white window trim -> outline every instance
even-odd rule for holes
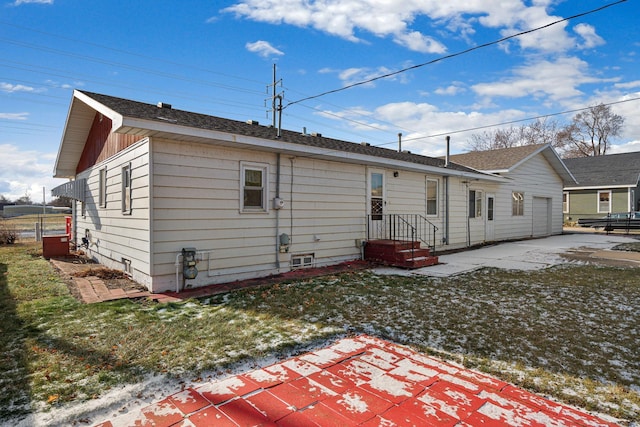
[[[472,219],[477,218],[482,218],[483,214],[482,209],[483,211],[482,201],[484,196],[483,195],[483,190],[469,189],[467,193],[467,199],[469,204],[469,200],[471,192],[474,192],[475,197],[474,200],[474,216],[470,216],[470,205],[467,213],[468,217]],[[478,208],[478,204],[480,205]]]
[[[240,162],[239,196],[240,210],[241,213],[268,213],[269,209],[268,201],[269,195],[269,165],[264,163],[244,162]],[[258,170],[262,172],[263,178],[262,208],[248,207],[244,207],[244,193],[245,171],[247,170]]]
[[[438,217],[439,213],[439,180],[431,178],[426,178],[425,199],[426,197],[425,213],[426,217]],[[428,213],[428,207],[429,195],[428,190],[429,186],[429,182],[435,182],[435,206],[436,208],[435,213]]]
[[[563,192],[563,199],[566,195],[566,211],[564,205],[564,199],[563,202],[563,213],[569,213],[570,211],[570,205],[569,207],[570,199],[570,193],[568,192]]]
[[[512,216],[524,216],[524,206],[525,196],[524,192],[520,191],[512,191]],[[522,198],[519,200],[516,199],[515,195],[521,195]]]
[[[99,170],[99,207],[106,208],[107,202],[107,168],[105,167]]]
[[[121,177],[122,181],[121,185],[122,207],[122,215],[130,215],[132,212],[132,184],[133,180],[132,173],[132,167],[131,162],[121,167]],[[125,176],[125,170],[128,170],[128,182],[125,182],[124,178]],[[129,206],[126,206],[127,195],[129,202]]]
[[[600,213],[611,213],[612,198],[613,194],[612,195],[612,190],[601,190],[597,192],[597,212]],[[608,210],[604,211],[600,209],[601,205],[600,200],[600,195],[603,193],[608,193],[609,197]]]

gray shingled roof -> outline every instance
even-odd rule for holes
[[[79,91],[122,116],[208,130],[212,130],[240,135],[304,145],[397,160],[434,167],[444,167],[444,159],[431,157],[378,147],[296,132],[283,129],[278,139],[276,129],[271,126],[260,125],[175,109],[160,108],[156,105],[100,94],[84,91]],[[477,171],[455,163],[451,163],[448,168],[456,171],[477,173]]]
[[[454,162],[482,171],[497,171],[508,170],[526,158],[546,145],[547,144],[537,144],[533,145],[529,145],[485,151],[477,151],[461,154],[452,155],[450,159]]]
[[[577,158],[564,159],[564,163],[574,176],[578,182],[577,187],[630,186],[637,186],[640,178],[640,152],[632,152],[630,153],[612,154],[608,155]]]

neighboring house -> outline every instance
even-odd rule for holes
[[[317,134],[301,133],[178,110],[167,104],[148,104],[82,91],[74,91],[53,175],[72,180],[53,190],[54,195],[74,198],[73,241],[84,243],[87,254],[108,267],[121,269],[154,292],[261,277],[298,268],[328,265],[361,258],[365,240],[411,238],[435,249],[456,249],[492,240],[544,235],[559,232],[555,219],[535,233],[514,228],[512,220],[503,225],[497,219],[510,215],[511,207],[502,197],[511,198],[512,178],[491,175],[441,159],[327,138]],[[521,208],[531,223],[529,197],[539,195],[545,200],[547,217],[556,217],[548,209],[560,210],[563,169],[555,156],[544,149],[522,169],[540,175],[533,178],[541,187],[517,186],[527,198]],[[497,210],[508,208],[508,215]]]
[[[451,156],[451,161],[470,167],[482,172],[503,176],[507,182],[494,186],[487,198],[488,209],[494,213],[488,213],[488,221],[494,224],[487,233],[487,240],[506,240],[516,238],[537,237],[562,233],[563,220],[562,215],[562,187],[576,182],[573,177],[556,152],[549,144],[537,144],[486,151],[477,151]]]
[[[564,162],[576,179],[578,183],[565,186],[564,191],[563,213],[566,221],[574,222],[581,218],[597,218],[606,216],[610,213],[625,212],[640,210],[640,152],[615,154],[565,159]]]

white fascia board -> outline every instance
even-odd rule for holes
[[[112,120],[114,130],[119,128],[122,122],[123,118],[120,114],[114,111],[97,101],[81,92],[77,90],[74,90],[74,97],[80,100],[86,104],[97,112],[102,114]],[[117,122],[119,125],[115,126]]]
[[[628,188],[632,188],[637,187],[634,185],[605,185],[601,186],[585,186],[565,187],[562,189],[566,191],[575,190],[598,190],[609,189]]]
[[[120,127],[144,129],[156,132],[227,142],[245,148],[250,148],[310,157],[316,157],[331,160],[343,161],[351,163],[373,165],[388,168],[397,168],[403,170],[434,174],[444,176],[455,176],[499,182],[503,182],[504,178],[479,172],[475,173],[461,171],[386,158],[318,147],[302,145],[278,140],[265,139],[219,131],[203,129],[167,123],[124,117]]]

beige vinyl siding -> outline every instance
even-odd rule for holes
[[[175,289],[175,258],[183,247],[195,247],[198,251],[210,252],[211,259],[198,262],[199,276],[188,283],[193,286],[226,282],[288,271],[291,255],[314,253],[316,266],[360,258],[360,250],[355,244],[356,239],[364,239],[366,184],[365,167],[309,158],[281,156],[280,196],[285,202],[284,208],[278,211],[273,209],[273,200],[276,195],[277,154],[197,144],[154,139],[154,216],[153,223],[154,259],[154,290]],[[243,161],[268,165],[268,212],[251,213],[240,212],[240,165]],[[278,253],[278,233],[291,236],[288,252]],[[292,187],[292,166],[294,173]]]
[[[147,286],[151,284],[149,211],[149,140],[143,140],[78,175],[78,179],[87,178],[85,210],[87,215],[82,218],[79,205],[76,223],[77,240],[80,244],[87,233],[90,237],[90,244],[86,251],[88,255],[107,267],[122,270],[123,268],[122,258],[131,260],[133,279]],[[123,215],[122,210],[122,167],[131,164],[132,182],[132,210],[130,215]],[[100,169],[106,168],[106,207],[99,207],[99,183]]]
[[[562,232],[562,182],[551,166],[540,153],[522,164],[510,173],[505,175],[510,180],[496,189],[496,199],[495,240],[505,240],[523,238],[539,235],[541,228],[539,215],[543,214],[542,209],[535,212],[538,218],[534,218],[534,197],[540,204],[542,199],[548,199],[551,206],[550,230],[551,234],[558,234]],[[524,192],[524,216],[512,216],[512,192]]]
[[[486,196],[487,192],[494,192],[494,185],[487,183],[482,183],[452,176],[449,180],[449,203],[450,207],[449,218],[449,238],[448,245],[442,247],[442,249],[455,249],[481,243],[485,241]],[[469,190],[481,191],[483,195],[482,217],[468,218],[469,207],[468,204],[468,196]],[[444,200],[444,189],[441,196]]]

